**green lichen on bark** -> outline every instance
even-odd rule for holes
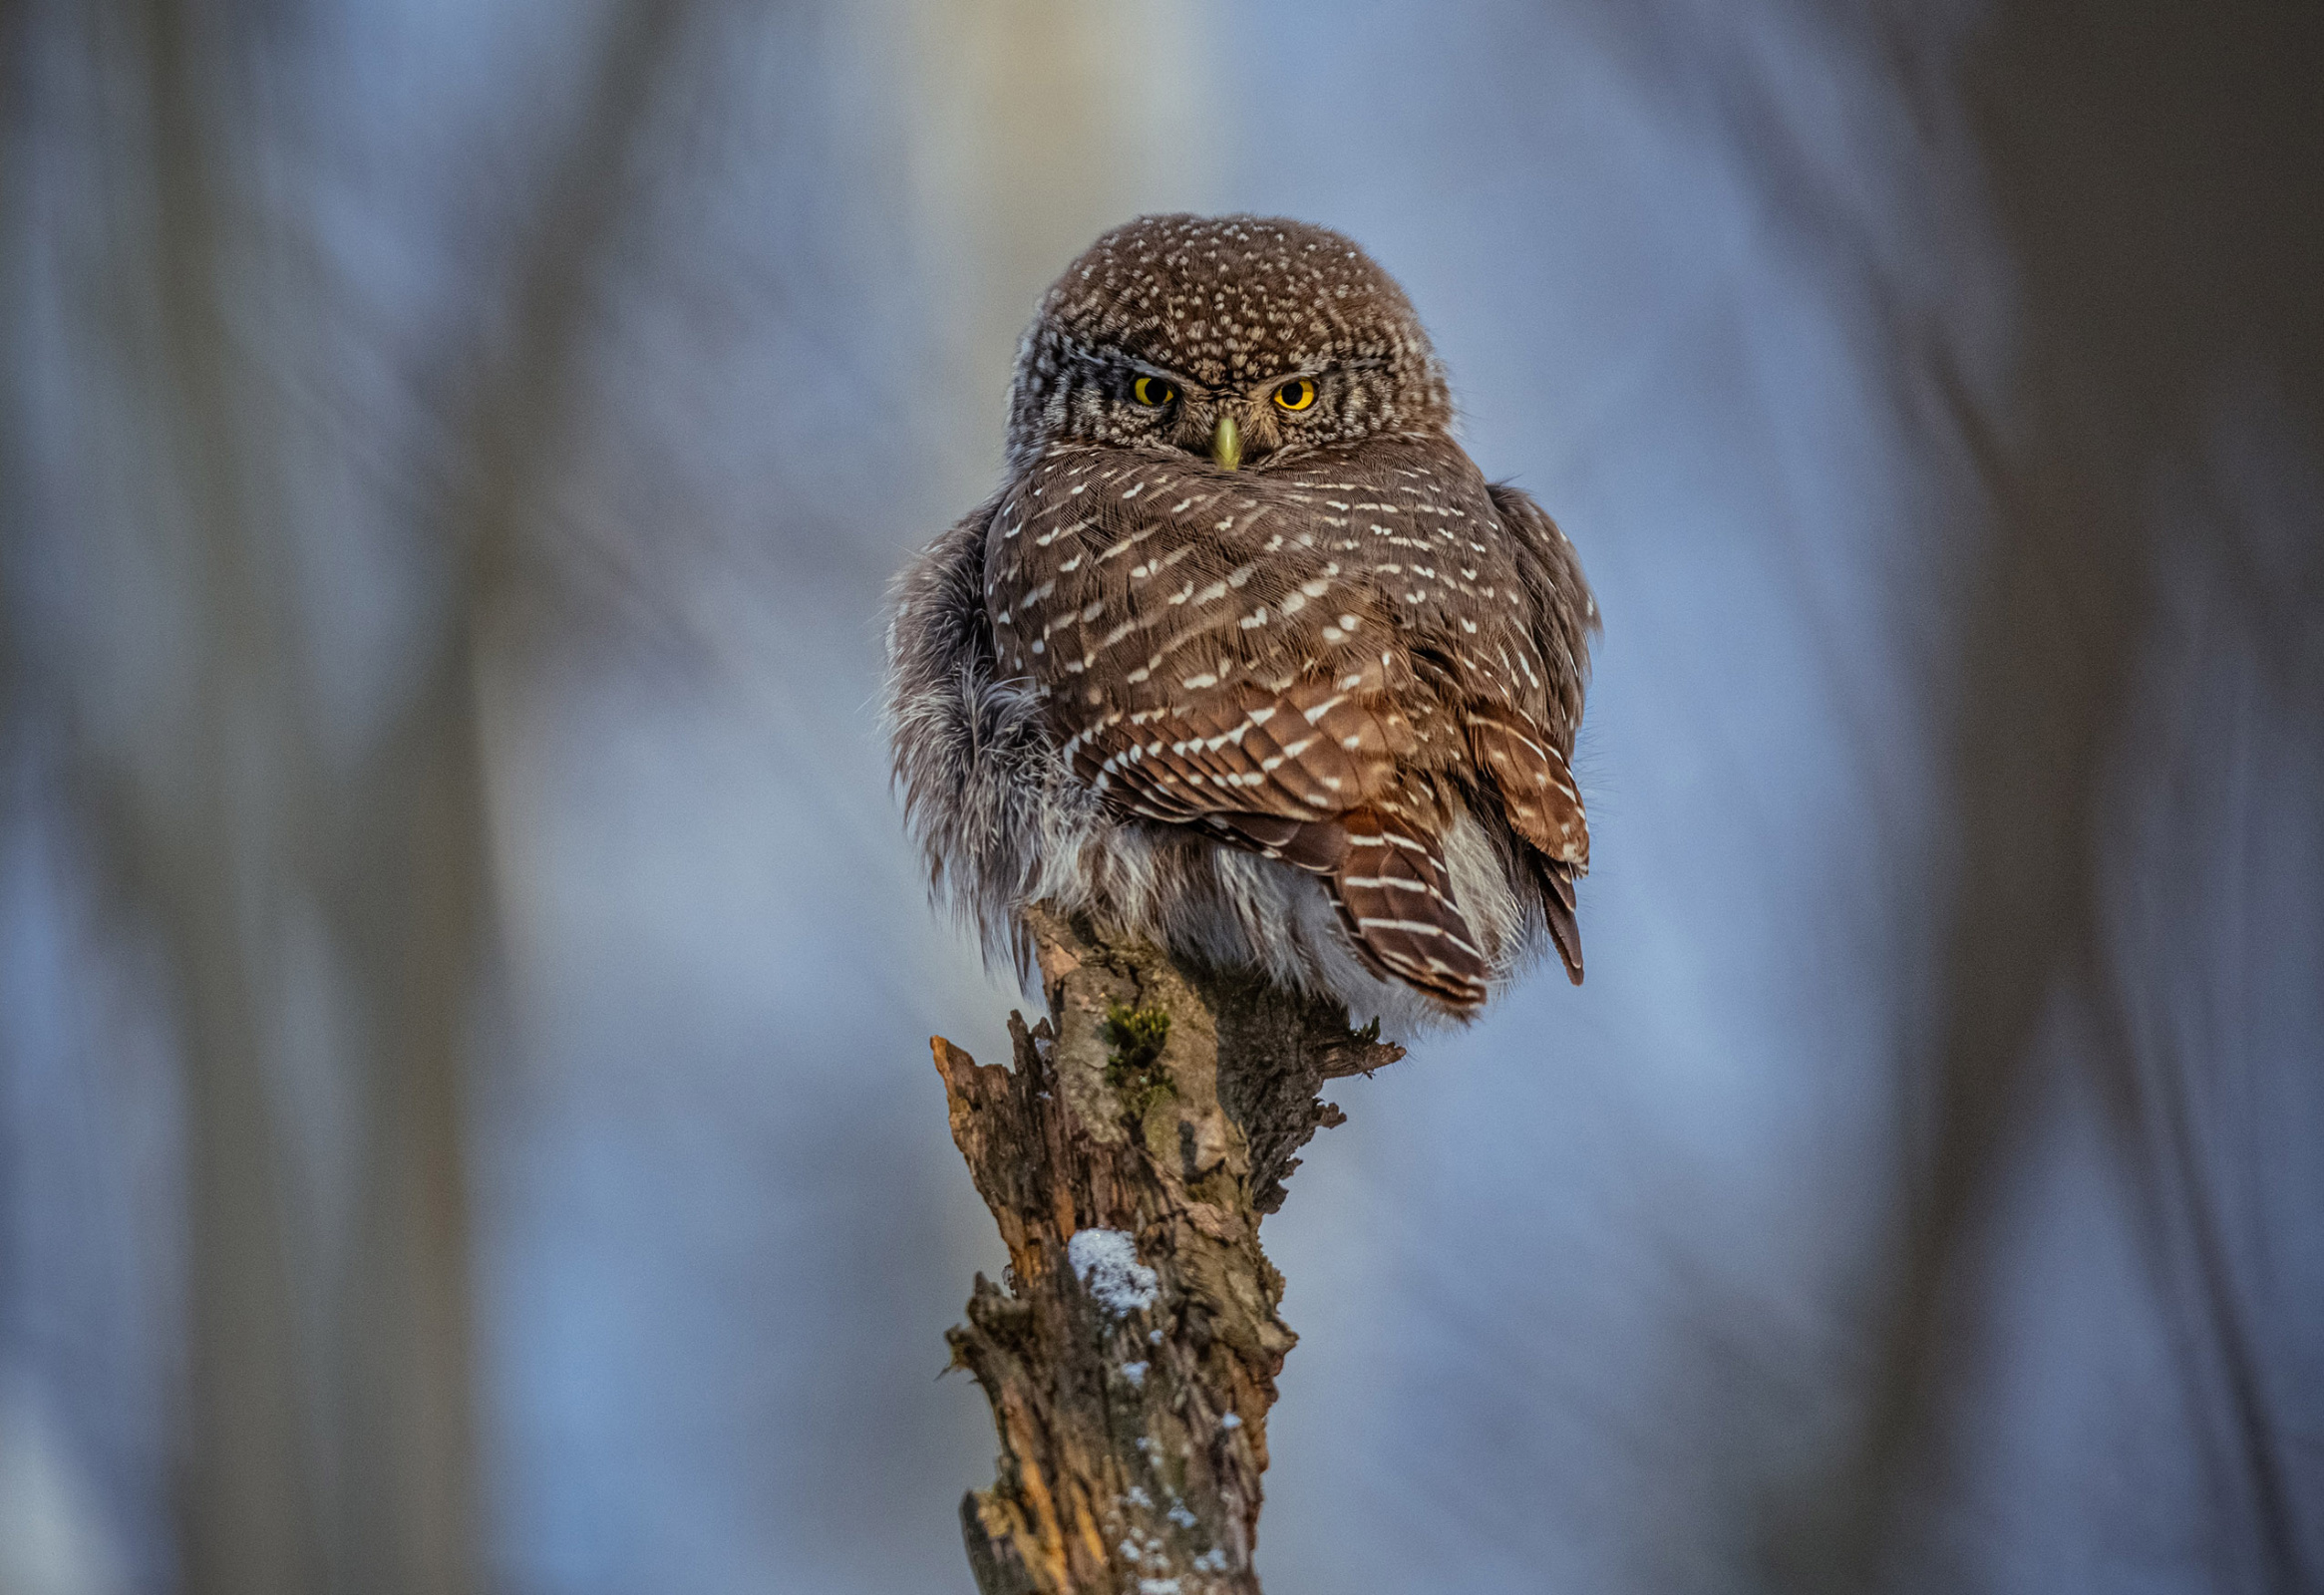
[[[1128,1117],[1143,1120],[1154,1104],[1172,1089],[1162,1062],[1170,1031],[1170,1014],[1159,1007],[1136,1007],[1119,1002],[1110,1004],[1099,1031],[1108,1048],[1106,1080],[1119,1094]]]

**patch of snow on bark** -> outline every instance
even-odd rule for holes
[[[1138,1263],[1133,1237],[1122,1231],[1091,1227],[1077,1232],[1068,1241],[1069,1264],[1089,1292],[1115,1318],[1151,1308],[1158,1294],[1159,1280],[1155,1271]]]

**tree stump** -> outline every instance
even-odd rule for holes
[[[1001,1448],[995,1485],[966,1495],[960,1513],[980,1595],[1257,1595],[1252,1562],[1275,1377],[1296,1338],[1277,1313],[1283,1282],[1259,1248],[1259,1218],[1278,1207],[1299,1146],[1344,1116],[1315,1095],[1322,1082],[1376,1069],[1403,1056],[1333,1003],[1284,992],[1248,973],[1192,967],[1146,945],[1110,940],[1088,923],[1036,908],[1028,916],[1050,1015],[1031,1029],[1013,1012],[1014,1068],[983,1067],[939,1037],[931,1041],[955,1138],[1009,1248],[1008,1290],[977,1275],[964,1324],[948,1333],[954,1366],[968,1369],[991,1402]]]

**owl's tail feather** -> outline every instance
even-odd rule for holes
[[[1577,922],[1575,888],[1571,865],[1555,860],[1539,860],[1538,870],[1544,886],[1543,905],[1550,935],[1572,984],[1578,986],[1583,983],[1582,951]]]
[[[1438,839],[1402,815],[1363,806],[1339,816],[1346,838],[1345,854],[1328,877],[1329,891],[1363,961],[1382,978],[1404,981],[1460,1012],[1472,1011],[1487,1000],[1492,970],[1453,894]]]
[[[1361,960],[1381,979],[1408,983],[1459,1012],[1471,1012],[1487,999],[1492,971],[1454,897],[1438,839],[1400,814],[1362,806],[1330,820],[1304,820],[1256,812],[1206,813],[1200,823],[1230,841],[1321,875]],[[1574,937],[1560,942],[1560,953],[1579,944]]]
[[[1253,811],[1202,814],[1202,822],[1232,842],[1315,873],[1328,874],[1339,868],[1349,846],[1346,829],[1335,820],[1304,820]]]

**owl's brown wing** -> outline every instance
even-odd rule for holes
[[[1576,913],[1575,876],[1588,868],[1588,835],[1586,818],[1566,762],[1545,740],[1540,728],[1511,711],[1472,704],[1468,717],[1470,740],[1480,764],[1492,773],[1512,830],[1534,850],[1533,867],[1543,887],[1543,907],[1548,928],[1573,985],[1582,984],[1583,963]]]
[[[1403,769],[1418,736],[1396,687],[1412,685],[1394,621],[1317,528],[1311,508],[1279,486],[1120,451],[1064,451],[1045,457],[1006,497],[988,538],[988,602],[1001,665],[1038,683],[1072,769],[1120,812],[1188,826],[1322,875],[1363,959],[1385,978],[1403,979],[1461,1010],[1484,1001],[1491,970],[1451,892],[1440,843]]]
[[[1600,628],[1598,612],[1575,549],[1552,519],[1526,492],[1505,482],[1488,487],[1493,509],[1508,534],[1515,570],[1527,598],[1526,627],[1530,642],[1545,667],[1545,692],[1539,718],[1546,745],[1569,759],[1583,710],[1583,691],[1588,678],[1590,640]]]
[[[1061,750],[1084,781],[1114,801],[1146,817],[1175,822],[1248,811],[1292,823],[1317,822],[1382,796],[1396,784],[1397,756],[1410,741],[1401,713],[1376,690],[1362,691],[1363,671],[1337,681],[1296,678],[1280,686],[1260,680],[1185,688],[1183,700],[1141,710],[1101,704],[1064,707],[1058,718],[1074,725]]]
[[[1542,662],[1539,691],[1473,696],[1464,714],[1476,760],[1492,774],[1512,831],[1530,848],[1547,926],[1572,983],[1581,984],[1584,968],[1576,914],[1575,880],[1589,868],[1589,839],[1586,816],[1568,761],[1581,711],[1590,637],[1597,629],[1597,610],[1570,542],[1527,493],[1503,482],[1488,488],[1493,509],[1506,533],[1515,573],[1525,598],[1524,642],[1527,656]]]

